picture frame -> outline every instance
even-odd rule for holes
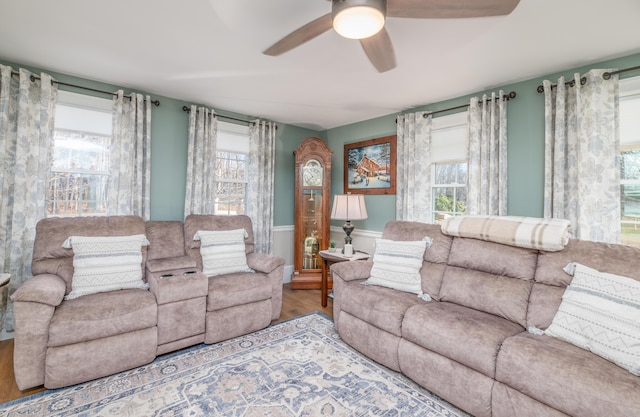
[[[355,194],[391,195],[396,194],[396,154],[397,134],[348,144],[344,144],[344,192]]]

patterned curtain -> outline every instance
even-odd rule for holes
[[[568,219],[571,223],[573,237],[617,244],[620,240],[620,176],[618,114],[619,93],[617,75],[606,81],[601,75],[608,70],[592,70],[583,76],[587,82],[581,86],[581,75],[576,73],[572,86],[566,86],[564,76],[559,79],[555,88],[550,81],[544,80],[545,104],[545,172],[544,217]]]
[[[110,150],[111,167],[110,172],[107,210],[109,215],[139,215],[145,220],[150,220],[150,176],[151,154],[151,102],[150,97],[132,93],[130,98],[124,96],[123,90],[119,90],[113,100],[113,135]]]
[[[214,214],[216,198],[216,178],[215,171],[217,128],[217,119],[213,110],[192,105],[189,116],[188,158],[187,165],[187,178],[184,215],[195,214]]]
[[[254,230],[255,246],[256,252],[269,254],[272,250],[273,240],[274,173],[275,161],[275,149],[276,127],[275,123],[257,120],[252,122],[249,129],[250,143],[248,170],[248,181],[246,213],[252,220]]]
[[[431,146],[432,116],[424,117],[422,112],[399,115],[397,122],[397,145],[396,220],[418,221],[428,223],[432,222],[431,164]]]
[[[507,215],[507,101],[502,98],[504,94],[502,90],[498,94],[494,93],[489,96],[483,95],[482,99],[475,97],[471,98],[468,116],[469,146],[467,205],[467,214],[474,215]]]
[[[0,272],[11,273],[11,292],[31,276],[31,264],[35,234],[35,224],[46,215],[47,182],[51,164],[51,154],[54,126],[55,106],[57,99],[57,84],[52,84],[52,78],[46,74],[40,74],[40,80],[30,81],[32,73],[23,69],[19,69],[19,78],[12,77],[12,67],[0,65],[0,150],[0,173],[0,192],[2,199],[0,210]],[[13,331],[12,303],[8,305],[0,305],[0,316],[5,316],[6,330]],[[5,323],[0,322],[0,331]]]

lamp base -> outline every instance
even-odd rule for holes
[[[350,235],[352,231],[353,231],[355,227],[354,226],[351,222],[350,220],[347,220],[343,226],[343,230],[345,231],[346,235],[345,240],[345,244],[343,249],[342,252],[345,256],[352,256],[354,252],[352,244],[352,239]]]
[[[354,226],[349,219],[343,224],[343,229],[346,234],[345,240],[345,244],[350,244],[352,243],[352,239],[350,235],[352,231],[353,231],[355,227]]]

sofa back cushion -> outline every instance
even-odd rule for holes
[[[403,241],[413,241],[422,240],[425,236],[431,238],[432,242],[429,248],[425,251],[423,265],[420,270],[420,274],[422,279],[422,291],[433,299],[438,300],[442,279],[447,262],[453,238],[442,233],[439,225],[428,224],[419,222],[403,221],[391,221],[386,224],[381,238],[392,240]]]
[[[148,261],[159,259],[181,257],[185,255],[184,238],[184,227],[182,221],[145,221],[146,235],[149,242],[147,257]]]
[[[525,328],[527,314],[528,302],[535,275],[538,251],[474,239],[455,237],[453,241],[440,292],[440,300],[454,303],[499,316],[519,324]]]
[[[69,248],[63,248],[63,243],[71,236],[121,236],[145,234],[145,225],[143,219],[137,216],[106,216],[100,217],[49,218],[40,220],[37,224],[32,263],[32,275],[45,274],[52,274],[57,275],[64,279],[66,284],[66,295],[72,290],[73,264],[73,250]],[[141,271],[146,261],[147,247],[143,245]]]
[[[527,320],[528,325],[544,330],[550,325],[560,305],[565,288],[570,284],[572,277],[563,270],[567,264],[574,262],[579,263],[602,272],[624,276],[640,280],[640,248],[582,240],[571,239],[563,251],[553,252],[540,251],[535,277],[535,283],[532,290]]]
[[[243,229],[247,232],[248,237],[245,240],[245,253],[248,254],[254,252],[254,238],[251,219],[247,216],[243,215],[224,216],[216,215],[189,215],[185,218],[184,225],[184,242],[186,254],[190,256],[196,260],[199,270],[203,270],[202,258],[200,252],[200,247],[201,241],[192,239],[198,231],[213,231]]]

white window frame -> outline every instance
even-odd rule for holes
[[[225,215],[246,214],[246,206],[248,182],[249,146],[249,130],[248,126],[218,121],[218,128],[216,148],[216,164],[222,159],[227,159],[231,160],[234,158],[225,158],[219,153],[227,153],[233,155],[245,155],[245,177],[242,179],[236,179],[221,177],[216,172],[216,183],[227,184],[243,184],[244,188],[244,196],[241,200],[242,212],[232,212],[230,209],[229,198],[225,200],[219,200],[216,196],[216,203],[214,209],[214,213],[220,215]],[[218,207],[223,205],[227,207],[226,211]]]
[[[56,125],[54,131],[53,158],[55,158],[56,146],[56,140],[65,137],[82,136],[86,135],[103,138],[108,144],[112,135],[112,100],[64,91],[59,91],[56,106]],[[54,199],[57,195],[51,195],[52,190],[48,188],[46,204],[47,208],[46,217],[68,217],[88,215],[97,216],[106,215],[106,202],[108,190],[106,183],[103,188],[103,194],[100,199],[92,200],[85,199],[82,187],[77,190],[75,199]],[[107,169],[65,168],[55,167],[55,159],[49,172],[49,187],[55,187],[56,177],[62,176],[69,180],[77,181],[89,177],[103,177],[102,181],[108,183],[110,173],[108,169],[108,151],[104,163]],[[101,204],[105,208],[99,211],[93,210],[87,213],[83,208],[84,204],[92,204]],[[57,210],[60,204],[64,205],[62,211]],[[69,211],[71,206],[75,207],[73,212]]]
[[[622,161],[622,153],[632,150],[640,150],[640,121],[636,118],[627,123],[623,120],[620,121],[620,157]],[[640,102],[640,76],[624,79],[619,81],[620,106],[624,105],[625,101],[632,100]],[[640,216],[635,220],[623,220],[622,215],[625,213],[621,213],[621,239],[625,237],[622,233],[625,225],[633,225],[635,230],[640,229]],[[620,179],[621,193],[621,205],[623,196],[622,191],[623,186],[628,185],[640,186],[640,179]],[[623,240],[623,243],[636,246],[640,245],[633,242]]]
[[[459,113],[440,117],[432,119],[431,170],[432,221],[435,225],[451,214],[456,215],[465,214],[463,213],[457,213],[455,209],[457,200],[456,197],[458,189],[468,189],[468,170],[467,177],[463,183],[458,182],[452,183],[436,183],[436,177],[435,173],[437,165],[466,164],[468,169],[468,111]],[[436,197],[435,192],[436,188],[454,188],[454,211],[450,212],[436,211]],[[464,138],[457,135],[453,137],[447,135],[456,130],[460,130],[463,126],[465,134]]]
[[[436,167],[440,165],[453,165],[464,164],[468,166],[468,160],[459,160],[457,161],[452,161],[440,162],[432,164],[432,208],[432,222],[436,224],[448,217],[452,215],[455,216],[461,215],[466,213],[466,210],[462,212],[458,212],[456,210],[458,190],[463,189],[467,190],[468,184],[467,185],[468,171],[464,182],[444,183],[436,183],[435,180],[436,175],[435,174]],[[435,190],[438,188],[453,188],[453,211],[440,211],[436,210],[436,199]]]

